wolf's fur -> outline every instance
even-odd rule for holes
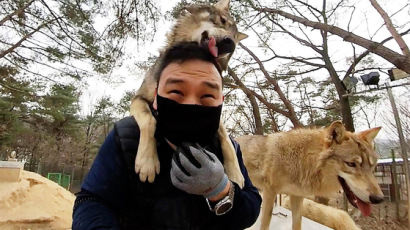
[[[163,51],[175,44],[179,42],[188,41],[196,41],[200,44],[203,37],[203,34],[206,30],[207,36],[216,38],[217,43],[225,38],[230,38],[236,45],[241,40],[248,36],[237,31],[236,25],[229,13],[229,0],[221,0],[212,6],[193,6],[186,8],[187,12],[179,17],[175,25],[167,37],[167,44]],[[157,86],[157,79],[155,79],[155,72],[159,65],[159,61],[157,61],[152,68],[148,71],[142,84],[131,104],[130,112],[136,120],[140,129],[140,137],[139,146],[135,163],[135,169],[141,181],[146,181],[153,182],[155,178],[155,174],[160,172],[160,165],[157,154],[156,143],[154,137],[156,122],[150,111],[149,106],[154,100],[155,90]],[[244,180],[239,167],[234,149],[221,122],[218,133],[220,137],[223,152],[225,169],[229,178],[241,186],[243,186]],[[228,52],[218,56],[217,61],[221,68],[226,70],[228,62],[233,52]]]
[[[373,139],[381,128],[375,128],[358,133],[347,132],[340,121],[335,121],[328,128],[302,129],[297,129],[287,132],[277,133],[265,136],[245,136],[237,138],[243,153],[243,158],[251,179],[255,186],[263,191],[262,216],[261,229],[268,230],[274,201],[276,194],[282,193],[290,195],[293,229],[301,230],[301,208],[303,197],[312,196],[330,197],[342,188],[338,177],[343,178],[356,196],[365,202],[370,203],[370,196],[382,199],[383,194],[373,174],[377,161],[377,156],[373,149]],[[349,166],[347,162],[356,162],[356,167]]]
[[[302,209],[302,216],[308,218],[335,230],[360,230],[361,228],[356,225],[354,221],[346,211],[342,210],[332,207],[317,203],[309,199],[304,199]],[[287,196],[284,200],[284,207],[290,209],[290,201]]]

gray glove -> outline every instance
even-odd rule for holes
[[[202,195],[207,198],[211,198],[223,191],[228,182],[228,178],[224,171],[223,166],[217,157],[212,153],[204,149],[197,144],[196,147],[185,143],[183,143],[181,147],[178,147],[174,154],[170,174],[173,185],[179,189],[191,194]]]

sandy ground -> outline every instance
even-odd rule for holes
[[[54,182],[35,173],[26,171],[22,171],[19,182],[5,182],[0,181],[0,229],[5,230],[13,230],[40,229],[44,230],[51,229],[55,230],[66,229],[70,229],[72,220],[72,210],[75,196],[71,193]]]
[[[45,230],[57,230],[70,229],[72,221],[72,210],[75,196],[71,193],[54,182],[47,179],[35,173],[26,171],[22,171],[19,182],[8,182],[0,181],[0,230],[34,230],[38,229]],[[406,221],[398,221],[393,217],[394,213],[394,204],[386,202],[381,205],[375,205],[371,216],[365,218],[353,210],[350,210],[354,220],[363,230],[404,230],[409,228],[405,225]],[[401,215],[405,214],[405,208],[401,207]],[[259,229],[257,223],[251,229]],[[273,223],[271,227],[276,226]]]

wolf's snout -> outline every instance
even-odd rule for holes
[[[370,202],[374,204],[378,204],[382,202],[383,202],[384,198],[383,196],[370,195],[369,198]]]
[[[207,30],[206,30],[202,32],[201,35],[201,42],[202,42],[209,39],[209,34]]]
[[[205,47],[208,47],[211,53],[216,57],[222,57],[226,55],[224,54],[229,54],[234,52],[236,46],[234,40],[229,37],[222,37],[214,36],[210,35],[208,31],[204,30],[206,31],[202,31],[200,44]]]
[[[235,49],[235,43],[231,38],[227,37],[226,37],[219,41],[217,41],[217,44],[220,56],[221,54],[232,53]]]

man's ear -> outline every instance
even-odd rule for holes
[[[373,143],[374,138],[376,137],[381,128],[382,127],[377,127],[375,128],[369,129],[358,133],[357,135],[362,139],[366,141],[368,143],[372,145]]]
[[[153,107],[156,111],[157,109],[157,100],[158,88],[156,88],[154,96]]]
[[[342,122],[340,121],[335,121],[327,128],[326,133],[326,139],[329,145],[334,141],[339,144],[342,143],[343,139],[345,138],[346,130]]]

